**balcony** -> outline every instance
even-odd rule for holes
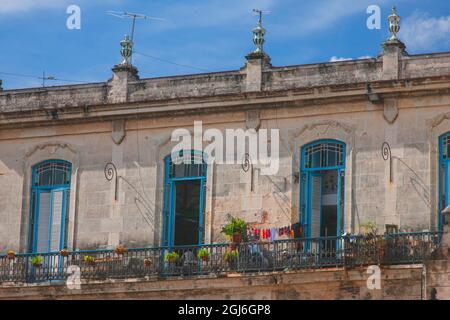
[[[263,272],[279,272],[303,269],[336,268],[351,268],[359,266],[378,264],[385,265],[423,263],[440,244],[441,234],[437,232],[417,232],[413,233],[387,234],[379,236],[349,236],[280,240],[272,242],[254,242],[235,244],[215,244],[196,246],[137,248],[122,250],[94,250],[6,255],[0,255],[0,283],[30,283],[56,281],[65,281],[72,274],[86,280],[96,280],[138,278],[154,278],[165,279],[173,277],[191,277],[212,276],[219,277],[231,273],[249,274]]]

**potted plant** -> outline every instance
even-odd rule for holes
[[[84,256],[84,262],[89,265],[93,265],[95,264],[95,260],[94,257],[87,255],[88,256]]]
[[[233,243],[239,243],[246,240],[247,229],[247,225],[243,219],[229,215],[228,218],[229,222],[224,226],[222,228],[222,233],[223,233],[228,236],[231,237]]]
[[[376,223],[373,221],[368,220],[363,223],[360,224],[360,230],[362,230],[362,234],[366,236],[375,236],[378,232]]]
[[[379,261],[382,262],[384,261],[385,253],[386,242],[384,236],[380,236],[380,237],[377,244],[378,248]]]
[[[69,251],[65,248],[61,250],[60,253],[61,256],[65,257],[69,256]]]
[[[34,256],[31,260],[32,265],[39,268],[40,267],[42,267],[43,261],[44,260],[42,256]]]
[[[378,256],[378,246],[377,241],[378,243],[377,235],[378,231],[376,225],[377,224],[373,221],[368,220],[360,224],[360,229],[362,237],[361,238],[361,246],[357,246],[359,251],[358,254],[363,255],[368,258],[371,263],[378,261],[379,257]]]
[[[119,254],[123,254],[128,250],[122,245],[118,245],[115,250],[116,253]]]
[[[11,260],[12,260],[14,259],[16,254],[15,255],[15,251],[11,250],[7,251],[7,258]]]
[[[209,257],[209,250],[206,248],[201,248],[198,252],[197,256],[203,261],[208,261]]]
[[[166,255],[165,260],[170,263],[174,263],[178,261],[179,257],[178,253],[174,252],[171,252]]]
[[[225,253],[224,260],[225,258],[225,261],[231,264],[235,262],[237,262],[236,261],[238,257],[238,251],[235,249],[230,249],[228,248]]]
[[[152,264],[152,260],[148,258],[145,258],[144,261],[144,266],[146,267],[150,267]]]

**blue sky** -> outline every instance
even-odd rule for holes
[[[421,0],[316,0],[312,1],[296,0],[86,0],[0,0],[0,38],[2,42],[0,53],[0,75],[4,89],[22,88],[40,86],[41,80],[31,77],[22,77],[5,74],[10,73],[39,77],[43,71],[57,78],[86,82],[107,81],[111,76],[111,68],[120,61],[119,44],[125,33],[129,33],[130,21],[104,14],[108,10],[136,12],[166,19],[163,21],[138,21],[135,37],[135,50],[161,59],[210,71],[237,70],[245,64],[244,56],[253,49],[251,30],[255,26],[256,18],[251,11],[252,7],[271,11],[263,20],[267,30],[265,50],[271,57],[273,66],[303,64],[369,56],[374,57],[380,53],[380,45],[388,36],[386,17],[390,14],[390,8],[395,4],[402,19],[400,38],[406,43],[409,54],[450,51],[450,4],[448,0],[425,1]],[[166,76],[202,72],[197,69],[179,66],[135,54],[133,60],[142,78]],[[380,30],[369,30],[366,26],[367,15],[366,10],[369,5],[379,5],[381,9],[382,23]],[[66,9],[71,3],[81,7],[81,30],[69,30],[66,26],[67,14]],[[48,85],[70,84],[63,81],[50,81]]]

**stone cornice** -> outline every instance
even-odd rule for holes
[[[6,112],[0,113],[0,128],[63,124],[111,120],[116,119],[134,119],[138,116],[141,118],[170,116],[192,114],[199,114],[281,107],[317,105],[335,102],[343,103],[345,102],[366,100],[366,83],[347,84],[323,86],[254,92],[249,93],[227,94],[209,96],[168,99],[143,102],[129,102],[125,103],[88,105],[76,107],[49,108],[43,107],[37,110],[24,110],[13,112]],[[387,80],[371,82],[372,90],[385,98],[413,96],[423,96],[450,93],[450,76],[431,77],[399,80]]]

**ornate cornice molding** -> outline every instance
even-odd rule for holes
[[[31,148],[25,153],[25,157],[29,158],[30,157],[36,152],[39,150],[50,149],[49,152],[50,154],[54,154],[56,153],[58,149],[66,149],[70,151],[75,155],[77,154],[76,148],[72,145],[67,143],[59,142],[47,142],[49,143],[44,143],[34,146]]]

